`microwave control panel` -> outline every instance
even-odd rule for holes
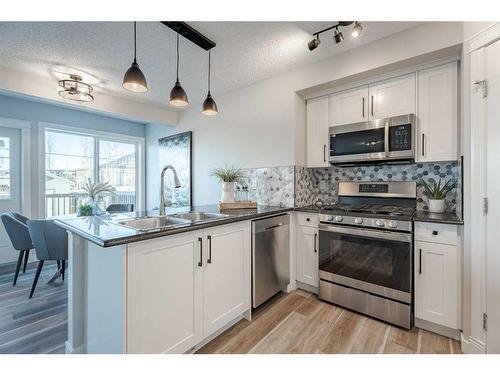
[[[405,124],[403,125],[393,126],[389,128],[389,148],[391,152],[396,151],[404,151],[411,150],[412,146],[412,128],[411,124]]]

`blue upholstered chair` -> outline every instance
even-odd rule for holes
[[[17,281],[21,265],[24,259],[23,273],[25,273],[30,250],[33,249],[33,245],[27,225],[28,218],[20,214],[13,212],[7,212],[0,215],[4,226],[12,244],[13,248],[19,252],[13,284],[14,287]]]
[[[29,298],[32,298],[35,289],[44,263],[45,261],[50,260],[61,261],[62,265],[60,270],[63,281],[65,276],[65,271],[66,261],[68,258],[68,240],[66,230],[56,225],[53,220],[28,220],[27,224],[32,240],[37,257],[39,261]]]
[[[107,207],[106,211],[110,213],[129,212],[133,212],[134,210],[134,204],[112,204]]]

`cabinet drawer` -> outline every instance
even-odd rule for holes
[[[449,224],[430,223],[424,222],[415,222],[415,241],[421,241],[453,245],[457,245],[458,240],[457,239],[457,226]]]
[[[297,225],[303,226],[307,226],[318,227],[319,217],[317,213],[302,213],[298,212],[297,215]]]

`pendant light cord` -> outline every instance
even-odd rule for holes
[[[210,94],[210,84],[211,78],[210,80],[211,76],[211,50],[208,51],[209,55],[209,59],[208,76],[208,94]]]
[[[175,80],[179,81],[179,50],[179,33],[177,33],[177,62],[176,73],[177,79]]]
[[[136,59],[137,44],[136,37],[136,23],[138,22],[134,21],[134,62],[136,63],[137,60]]]

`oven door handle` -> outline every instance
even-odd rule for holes
[[[344,226],[331,225],[327,224],[319,224],[319,231],[326,231],[363,237],[381,239],[411,243],[412,241],[412,237],[411,233],[394,232],[384,231],[374,229],[362,228],[352,228]]]

